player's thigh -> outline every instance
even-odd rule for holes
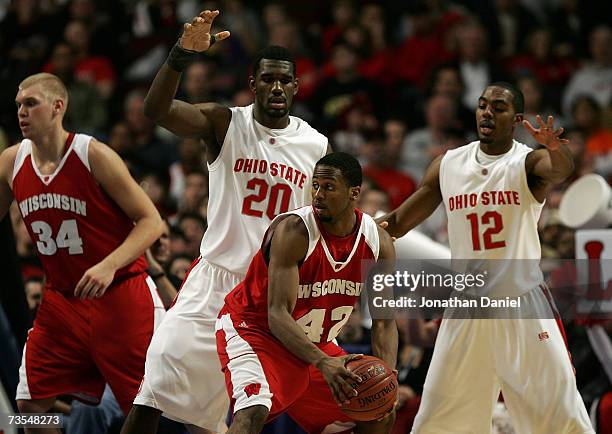
[[[22,363],[19,372],[20,376],[16,399],[21,400],[34,400],[50,398],[63,394],[76,394],[85,401],[95,403],[99,401],[102,395],[105,383],[91,356],[89,312],[88,303],[73,297],[67,297],[53,290],[47,289],[37,315],[33,328],[29,333],[23,352]]]
[[[580,433],[589,432],[591,425],[583,402],[577,390],[576,381],[570,357],[557,320],[552,319],[535,319],[499,320],[498,338],[500,345],[496,363],[497,371],[505,401],[516,429],[520,432],[529,432],[534,434],[555,433]]]
[[[217,347],[222,368],[225,375],[227,390],[235,413],[243,409],[258,405],[263,406],[270,410],[270,419],[281,413],[308,387],[308,366],[298,359],[268,332],[244,320],[226,313],[221,315],[217,323]]]
[[[437,336],[431,363],[427,375],[420,405],[413,428],[413,433],[460,433],[483,432],[490,429],[490,423],[493,406],[499,394],[494,362],[494,345],[491,334],[491,320],[479,319],[444,319]]]
[[[348,432],[355,427],[355,423],[347,416],[343,413],[333,397],[330,387],[319,370],[312,366],[309,366],[309,375],[310,379],[308,387],[286,411],[307,433],[334,433],[346,431]],[[347,354],[341,348],[334,344],[330,343],[324,350],[329,356],[336,357]]]
[[[165,310],[151,278],[144,273],[128,279],[110,288],[104,296],[91,304],[95,307],[92,320],[93,334],[92,339],[94,360],[113,391],[123,411],[127,413],[135,397],[144,374],[145,358],[153,332],[164,316]]]

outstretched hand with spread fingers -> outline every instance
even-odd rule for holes
[[[215,34],[211,34],[211,28],[215,17],[220,14],[218,10],[211,11],[209,10],[204,10],[189,23],[185,23],[183,27],[183,32],[179,43],[181,48],[188,50],[199,52],[207,51],[214,43],[230,37],[230,31],[223,31]]]
[[[553,125],[553,116],[548,117],[547,123],[544,123],[540,115],[536,115],[536,121],[539,126],[537,129],[527,120],[523,120],[523,124],[525,127],[538,143],[543,145],[550,150],[558,150],[561,144],[568,145],[569,140],[560,138],[560,136],[564,130],[561,126],[558,130],[554,130]]]

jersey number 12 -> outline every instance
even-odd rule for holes
[[[484,249],[487,250],[505,247],[506,245],[504,240],[493,241],[493,236],[499,234],[503,228],[503,224],[502,215],[495,211],[487,211],[481,216],[480,221],[481,224],[488,227],[482,234]],[[478,214],[472,213],[465,216],[471,224],[471,229],[473,249],[474,251],[482,250],[481,245],[479,222]]]

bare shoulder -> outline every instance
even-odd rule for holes
[[[525,168],[527,173],[531,173],[534,168],[536,163],[542,159],[547,157],[548,153],[546,149],[537,149],[529,152],[525,159]]]
[[[10,183],[12,173],[15,162],[16,157],[19,147],[18,143],[5,149],[0,155],[0,176]]]
[[[232,114],[231,110],[227,107],[223,105],[216,103],[211,102],[205,103],[195,104],[195,107],[210,120],[213,124],[218,125],[218,123],[222,123],[227,122],[228,124],[231,119]]]
[[[294,214],[288,216],[281,221],[276,228],[275,233],[281,234],[285,237],[297,238],[302,237],[308,240],[308,231],[304,222],[300,216]]]

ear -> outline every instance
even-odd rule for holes
[[[523,113],[519,113],[517,114],[516,114],[514,119],[513,122],[515,126],[518,124],[522,123],[524,117]]]
[[[294,89],[293,94],[294,96],[298,93],[299,89],[299,80],[300,79],[296,78],[294,80]]]
[[[248,84],[250,89],[252,93],[255,93],[256,88],[256,84],[255,77],[253,76],[249,76]]]
[[[350,200],[355,201],[358,199],[361,191],[361,186],[357,186],[355,187],[351,187],[350,190]]]
[[[53,103],[53,111],[54,115],[61,115],[64,111],[65,106],[64,101],[60,99],[56,99]]]

